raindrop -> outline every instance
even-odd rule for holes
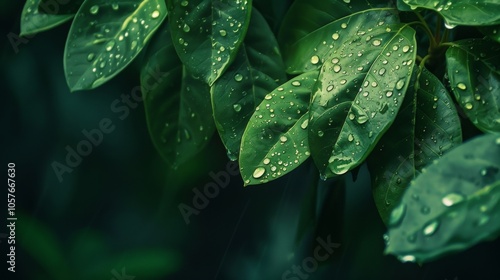
[[[152,12],[151,17],[154,19],[158,18],[160,16],[160,12],[157,10],[156,10]]]
[[[415,256],[411,255],[404,255],[406,256],[399,257],[399,260],[404,263],[407,262],[415,262],[416,260]]]
[[[332,36],[333,41],[334,40],[337,40],[339,38],[339,34],[338,33],[334,33]]]
[[[462,90],[466,90],[467,88],[467,86],[463,83],[459,83],[458,82],[457,87]]]
[[[99,6],[95,5],[93,5],[89,10],[90,13],[94,15],[96,15],[99,11]]]
[[[266,165],[270,163],[270,159],[269,158],[265,158],[263,161],[264,164]]]
[[[116,11],[117,10],[119,9],[119,5],[115,3],[112,4],[112,9]]]
[[[256,180],[257,179],[263,176],[266,170],[264,170],[266,169],[262,167],[258,167],[254,170],[253,175],[253,176]]]
[[[334,88],[334,86],[333,85],[329,85],[326,90],[329,92],[333,90]]]
[[[233,108],[235,112],[240,112],[242,108],[243,107],[239,104],[233,104]]]
[[[319,137],[323,137],[324,136],[324,132],[320,130],[319,130],[317,134],[318,134]]]
[[[465,105],[465,107],[467,110],[471,110],[473,108],[473,104],[469,102],[468,101]]]
[[[319,57],[316,55],[315,55],[311,57],[310,61],[312,64],[316,64],[319,63]]]
[[[301,127],[302,129],[306,129],[308,126],[309,119],[306,119],[302,122]]]
[[[341,68],[341,66],[340,65],[336,65],[333,67],[333,71],[337,73],[340,72]]]
[[[184,0],[185,1],[181,1],[181,6],[185,7],[190,3],[188,1]]]
[[[404,87],[405,83],[405,80],[404,79],[400,79],[396,84],[396,89],[400,90]]]
[[[111,51],[115,45],[115,44],[114,40],[112,40],[108,42],[105,47],[106,51]]]
[[[393,92],[391,91],[387,91],[386,94],[387,97],[391,97],[393,94]]]
[[[342,23],[341,26],[341,28],[345,29],[346,27],[347,29],[347,24],[346,23]]]
[[[291,84],[294,86],[298,87],[302,84],[300,82],[296,80],[297,81],[293,81]]]
[[[227,33],[226,31],[222,29],[222,30],[219,31],[220,35],[224,37],[225,35],[226,37]]]
[[[378,72],[379,75],[382,76],[385,74],[386,70],[385,68],[381,68]]]
[[[394,226],[395,226],[401,223],[402,220],[405,215],[406,210],[406,206],[405,204],[401,204],[392,210],[390,217],[389,225]]]
[[[189,32],[190,30],[190,29],[189,25],[185,24],[184,23],[183,30],[185,32]]]
[[[404,53],[406,53],[410,50],[410,46],[407,45],[402,48],[402,49]]]
[[[428,225],[424,227],[423,232],[424,235],[429,236],[435,233],[437,230],[439,226],[439,222],[437,221],[433,221],[428,224]]]
[[[372,42],[373,46],[380,46],[381,44],[381,40],[375,39],[377,40],[375,40]]]
[[[94,53],[90,53],[87,57],[88,62],[89,61],[92,61],[94,59],[95,55]]]
[[[458,203],[464,200],[464,196],[460,194],[456,193],[451,193],[442,198],[442,202],[445,206],[449,207]]]
[[[234,78],[235,81],[239,82],[243,80],[243,76],[242,75],[238,73],[238,74],[235,75]]]
[[[283,143],[284,143],[289,139],[287,137],[283,135],[283,136],[280,137],[280,141]]]
[[[355,139],[354,138],[353,134],[349,134],[348,137],[348,141],[351,142]]]

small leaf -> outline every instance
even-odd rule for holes
[[[233,64],[228,69],[214,84],[211,89],[211,95],[214,117],[219,134],[228,152],[229,159],[236,160],[240,151],[241,138],[249,120],[256,106],[263,100],[264,96],[273,90],[282,82],[286,80],[283,64],[277,43],[272,32],[264,19],[256,9],[252,13],[251,26]]]
[[[403,0],[403,2],[409,5],[412,9],[421,8],[431,9],[436,11],[443,16],[448,26],[453,27],[459,25],[474,25],[472,26],[500,24],[500,2],[496,1],[459,0],[449,1],[451,0]]]
[[[104,0],[87,0],[83,4],[76,16],[71,27],[65,49],[64,64],[67,83],[72,91],[95,88],[104,83],[116,75],[122,70],[135,58],[164,19],[167,13],[164,1],[160,0],[117,0],[112,4]]]
[[[187,68],[195,77],[199,77],[211,85],[221,76],[234,60],[247,31],[251,12],[252,0],[231,1],[225,0],[167,0],[169,12],[169,21],[172,27],[172,35],[178,55]]]
[[[308,108],[312,90],[318,76],[318,71],[311,71],[288,81],[267,95],[257,108],[251,118],[243,135],[241,148],[240,169],[245,185],[250,185],[264,183],[278,178],[290,172],[300,165],[309,157],[308,132],[307,128],[309,119]]]
[[[415,31],[407,25],[393,24],[378,26],[378,22],[364,23],[363,28],[349,25],[347,31],[352,37],[341,45],[336,45],[322,67],[318,81],[317,90],[314,95],[310,110],[311,114],[309,139],[312,156],[323,178],[327,178],[345,173],[362,163],[394,120],[404,98],[410,79],[414,64],[416,54],[415,47]]]
[[[483,135],[463,144],[449,152],[430,166],[426,167],[422,174],[417,177],[404,194],[401,203],[394,210],[391,215],[388,234],[388,242],[385,253],[396,255],[402,261],[415,261],[420,263],[430,261],[450,253],[467,249],[480,242],[498,237],[500,233],[500,135]]]
[[[208,85],[200,80],[194,79],[181,63],[176,54],[170,34],[169,28],[164,27],[148,50],[149,58],[141,73],[141,83],[143,90],[145,107],[148,126],[152,141],[162,157],[175,168],[189,160],[205,147],[215,130],[210,102],[210,91]]]
[[[21,31],[20,36],[26,36],[33,35],[37,33],[51,29],[73,18],[74,14],[57,15],[45,14],[39,10],[39,5],[42,0],[27,0],[24,6],[21,17]]]
[[[286,15],[279,34],[279,40],[287,69],[287,73],[292,74],[299,74],[308,71],[320,68],[332,46],[341,45],[343,41],[349,40],[352,32],[358,32],[354,27],[363,28],[367,22],[371,22],[385,24],[398,22],[398,19],[393,8],[387,8],[375,9],[375,7],[388,7],[388,1],[370,1],[316,0],[297,0],[292,5]]]
[[[483,131],[488,132],[500,132],[500,69],[497,68],[500,63],[500,45],[488,39],[474,39],[456,42],[447,50],[446,54],[448,74],[452,90],[458,102],[474,125]]]
[[[388,223],[390,213],[399,202],[409,183],[428,165],[452,148],[462,142],[462,134],[459,117],[452,100],[444,86],[434,75],[424,68],[419,78],[418,84],[415,89],[413,79],[408,89],[402,106],[394,123],[381,139],[371,154],[368,160],[370,173],[372,181],[372,189],[375,202],[384,223]]]

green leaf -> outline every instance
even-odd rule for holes
[[[452,47],[447,50],[446,54],[448,74],[452,90],[458,102],[474,125],[483,131],[488,132],[500,132],[500,69],[497,68],[500,63],[500,45],[488,39],[473,39],[454,42]]]
[[[20,36],[26,36],[33,35],[37,33],[51,29],[73,18],[74,14],[62,15],[53,15],[42,13],[38,8],[41,0],[27,0],[24,6],[21,17],[21,31]]]
[[[317,90],[314,95],[310,110],[311,114],[309,140],[312,156],[323,178],[327,178],[343,174],[361,164],[394,120],[401,106],[409,83],[414,64],[416,54],[415,47],[415,31],[407,25],[394,24],[378,26],[378,22],[364,23],[363,27],[349,24],[346,31],[353,36],[341,45],[336,45],[322,67],[318,81]]]
[[[449,95],[444,86],[434,75],[424,68],[420,75],[416,91],[413,83],[409,86],[402,106],[393,124],[380,140],[368,159],[370,173],[372,181],[372,189],[375,202],[380,215],[384,223],[388,223],[390,213],[399,202],[409,183],[428,165],[452,148],[462,142],[462,134],[459,116],[453,104],[453,100]]]
[[[41,0],[38,9],[41,13],[58,15],[71,14],[76,14],[79,9],[84,1],[85,0]]]
[[[222,75],[234,60],[247,31],[251,12],[252,0],[246,0],[237,1],[231,0],[167,0],[169,12],[169,21],[172,27],[172,35],[178,55],[187,68],[194,76],[199,77],[211,85]]]
[[[249,120],[256,106],[263,100],[264,96],[273,90],[282,82],[286,80],[283,63],[279,52],[277,43],[272,32],[264,19],[257,10],[252,11],[251,26],[241,47],[233,63],[223,75],[216,81],[211,89],[211,95],[214,117],[219,134],[228,152],[229,159],[236,160],[240,151],[241,138]]]
[[[403,2],[409,5],[412,9],[421,8],[431,9],[436,11],[443,16],[447,25],[451,27],[459,25],[470,25],[474,26],[500,24],[500,2],[496,1],[459,0],[452,1],[448,0],[403,0]]]
[[[241,174],[246,185],[261,184],[281,177],[298,167],[309,157],[308,132],[307,128],[309,119],[308,109],[311,93],[318,77],[318,71],[311,71],[288,81],[268,94],[256,109],[249,122],[243,135],[241,147],[241,154],[239,162]]]
[[[189,160],[205,147],[215,131],[215,125],[213,120],[210,99],[210,90],[207,84],[200,80],[194,79],[178,59],[170,34],[169,28],[164,28],[147,51],[151,53],[147,62],[141,72],[141,84],[143,88],[146,117],[151,138],[156,148],[162,157],[175,168]]]
[[[388,243],[385,253],[396,255],[402,261],[408,261],[427,262],[452,252],[464,250],[482,241],[497,237],[500,233],[500,134],[480,136],[452,150],[425,169],[421,175],[413,182],[405,193],[399,206],[392,212],[388,234]]]
[[[402,0],[397,0],[397,6],[398,10],[402,11],[409,12],[413,11],[409,5],[407,4]]]
[[[331,50],[332,46],[341,45],[342,41],[349,40],[351,34],[348,32],[356,32],[357,30],[351,26],[358,26],[362,29],[368,22],[385,23],[394,23],[399,20],[395,14],[396,10],[388,8],[382,9],[373,9],[376,7],[388,7],[388,1],[350,1],[348,4],[341,0],[297,0],[292,5],[290,9],[286,15],[279,34],[279,39],[288,73],[293,74],[297,74],[316,69],[320,67],[326,57],[327,53]],[[345,29],[348,24],[351,28]]]
[[[135,58],[164,19],[167,13],[164,1],[160,0],[117,0],[112,4],[104,0],[87,0],[83,4],[76,16],[71,27],[65,49],[64,64],[67,83],[72,91],[95,88],[104,83],[116,75],[122,70]]]

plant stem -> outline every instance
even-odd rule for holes
[[[419,25],[425,30],[429,37],[430,41],[429,51],[430,50],[431,50],[437,46],[437,43],[435,38],[427,23],[420,13],[419,12],[415,12],[416,15],[419,19]]]

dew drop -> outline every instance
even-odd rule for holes
[[[289,139],[285,136],[283,134],[280,138],[280,140],[283,144],[284,143]]]
[[[404,87],[405,83],[405,80],[404,79],[400,79],[396,84],[396,89],[400,90]]]
[[[429,236],[434,234],[437,230],[439,226],[439,222],[437,221],[433,221],[428,224],[428,225],[424,227],[423,232],[424,235]]]
[[[311,57],[310,61],[312,64],[316,64],[319,63],[319,57],[316,55],[315,55]]]
[[[264,169],[266,168],[261,167],[257,167],[254,171],[252,176],[256,179],[261,178],[264,174],[266,170]]]
[[[334,86],[333,85],[329,85],[326,90],[329,92],[333,90],[334,88]]]
[[[264,164],[266,165],[270,163],[270,159],[269,158],[265,158],[263,161]]]
[[[406,210],[406,206],[405,204],[401,204],[399,205],[393,209],[390,215],[389,225],[394,226],[396,226],[400,224],[402,220],[405,215]]]
[[[442,198],[442,202],[445,206],[449,207],[454,205],[464,200],[464,196],[460,194],[456,193],[451,193]]]
[[[181,6],[185,7],[190,3],[188,1],[184,0],[185,1],[181,1]]]
[[[300,85],[302,84],[298,81],[296,80],[291,83],[291,84],[296,87],[302,86]]]
[[[334,40],[337,40],[339,38],[339,34],[338,33],[334,33],[332,36],[333,41]]]
[[[336,65],[333,67],[333,71],[337,73],[340,72],[341,68],[341,66],[340,65]]]
[[[117,10],[119,9],[119,5],[117,3],[113,3],[112,5],[112,9],[116,11]]]
[[[386,94],[387,97],[391,97],[393,94],[393,92],[391,91],[387,91]]]
[[[411,255],[404,255],[406,256],[399,257],[399,260],[404,263],[407,262],[415,262],[416,260],[415,256]]]
[[[372,42],[373,46],[380,46],[381,44],[381,40],[375,39],[377,40],[375,40]]]
[[[235,75],[234,78],[235,81],[239,82],[243,80],[243,76],[242,75],[238,73],[238,74]]]
[[[465,107],[467,110],[471,110],[473,108],[473,104],[469,102],[468,101],[465,105]]]
[[[99,6],[95,5],[93,5],[89,10],[90,13],[94,15],[96,15],[99,11]]]
[[[183,28],[182,28],[184,32],[189,32],[190,30],[190,26],[186,24],[184,24]]]
[[[151,18],[155,19],[159,17],[160,16],[160,12],[157,10],[156,10],[152,12],[151,17]]]
[[[224,37],[228,34],[227,33],[226,31],[222,29],[222,30],[219,31],[220,35]]]
[[[349,134],[348,137],[348,141],[351,142],[355,139],[354,138],[353,134]]]
[[[406,53],[410,50],[410,46],[406,45],[402,48],[402,50],[405,54]]]
[[[320,130],[319,130],[317,134],[318,134],[319,137],[323,137],[324,136],[324,132]]]
[[[233,108],[235,112],[240,112],[242,108],[243,107],[239,104],[233,104]]]
[[[467,86],[463,83],[459,83],[458,82],[457,87],[462,90],[466,90],[467,88]]]
[[[87,60],[90,61],[92,61],[94,59],[95,55],[94,53],[89,53],[88,57],[87,55]]]
[[[306,118],[302,123],[301,126],[302,129],[306,129],[308,126],[309,119]]]
[[[113,40],[112,40],[108,42],[105,47],[106,51],[111,51],[115,45],[115,41]]]

